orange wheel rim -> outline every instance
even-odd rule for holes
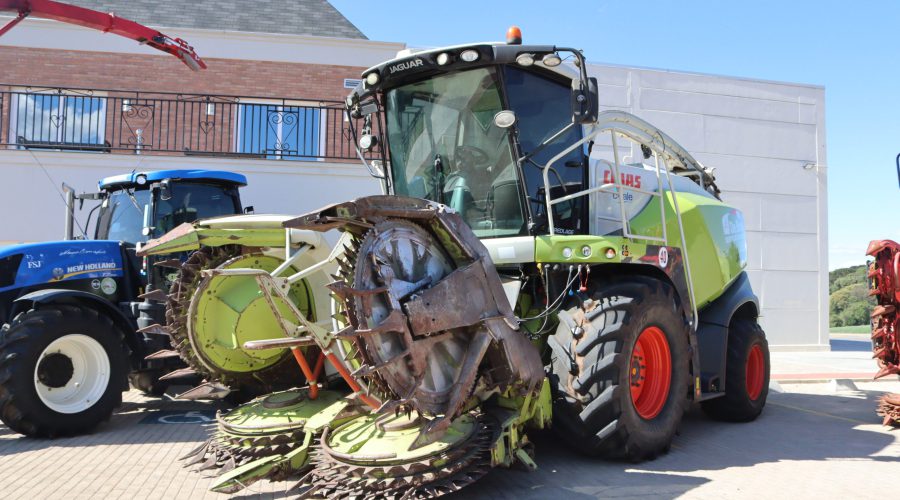
[[[763,389],[765,374],[765,363],[762,349],[759,344],[755,344],[751,349],[747,359],[746,370],[746,387],[749,398],[754,401],[758,399]]]
[[[668,342],[664,333],[659,327],[651,326],[643,330],[636,340],[632,353],[630,371],[630,390],[633,405],[638,414],[644,419],[652,419],[659,415],[666,403],[671,385],[672,371],[671,355]]]

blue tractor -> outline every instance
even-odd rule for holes
[[[247,183],[245,176],[230,172],[197,170],[168,170],[129,173],[100,180],[98,192],[67,196],[66,240],[0,247],[0,353],[0,420],[13,430],[26,435],[48,437],[86,432],[110,417],[130,383],[149,394],[165,389],[158,377],[183,365],[179,357],[146,358],[150,354],[169,348],[168,336],[137,332],[154,324],[165,324],[165,304],[141,298],[153,290],[167,290],[173,271],[149,258],[137,258],[135,249],[148,239],[160,236],[181,224],[203,218],[243,213],[238,189]],[[92,241],[85,234],[73,239],[74,204],[87,200],[100,201],[89,213],[85,227],[89,227],[96,212]]]

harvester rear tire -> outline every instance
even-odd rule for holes
[[[700,403],[701,407],[707,415],[715,419],[730,422],[747,422],[757,419],[766,404],[770,374],[770,357],[765,333],[754,319],[734,319],[729,327],[728,344],[726,363],[726,395]]]
[[[560,313],[560,323],[556,333],[548,341],[553,352],[549,375],[554,387],[554,429],[576,449],[588,455],[637,461],[648,460],[668,451],[688,405],[691,383],[689,368],[689,328],[677,304],[673,290],[668,284],[649,278],[634,277],[627,280],[605,285],[593,294],[593,302],[584,310],[582,305]]]
[[[0,347],[0,420],[12,430],[28,436],[53,437],[86,433],[107,419],[122,402],[122,391],[126,388],[129,365],[129,350],[120,331],[108,317],[91,308],[71,305],[51,305],[32,309],[16,316],[4,332]]]

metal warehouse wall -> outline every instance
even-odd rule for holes
[[[622,109],[646,119],[677,140],[706,166],[713,167],[724,200],[743,211],[748,235],[748,273],[762,306],[761,322],[774,349],[828,349],[827,179],[825,135],[825,92],[823,87],[798,84],[762,81],[669,71],[600,65],[589,65],[590,74],[599,79],[602,109]]]

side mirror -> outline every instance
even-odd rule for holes
[[[168,179],[163,179],[160,183],[160,200],[165,201],[171,200],[172,196],[170,184],[171,180],[167,178]]]
[[[596,121],[599,113],[599,96],[597,79],[593,77],[587,78],[587,85],[585,89],[577,88],[573,88],[571,101],[572,105],[573,123],[580,124],[588,124]]]

